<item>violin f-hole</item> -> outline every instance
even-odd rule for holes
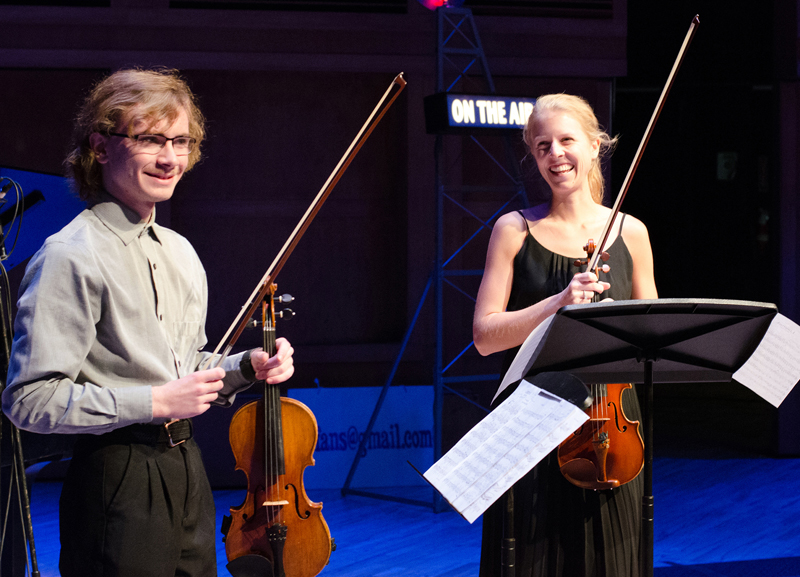
[[[618,410],[617,404],[613,402],[608,402],[608,406],[613,408],[615,424],[618,431],[622,433],[626,432],[628,427],[625,425],[620,426],[620,416]]]
[[[294,493],[295,509],[297,516],[303,519],[307,519],[311,516],[311,511],[307,510],[303,513],[301,513],[300,508],[300,499],[298,491],[294,484],[288,484],[284,487],[287,491],[290,487]]]

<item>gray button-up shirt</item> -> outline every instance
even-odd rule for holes
[[[200,352],[206,344],[207,285],[205,272],[190,242],[175,232],[148,221],[107,195],[103,200],[78,215],[70,224],[48,239],[30,261],[21,287],[7,386],[2,396],[3,410],[19,428],[42,433],[103,433],[129,424],[153,422],[152,388],[186,375],[198,369],[209,354]],[[227,358],[222,367],[227,371],[219,404],[229,404],[235,392],[249,385],[238,369],[241,354]]]

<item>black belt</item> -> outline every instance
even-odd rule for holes
[[[136,424],[114,430],[101,436],[108,442],[135,443],[154,445],[164,444],[173,447],[177,446],[192,438],[193,434],[193,428],[191,419],[180,419],[159,425],[143,424]]]

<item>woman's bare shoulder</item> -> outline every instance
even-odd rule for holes
[[[506,260],[518,252],[522,245],[528,230],[528,223],[520,212],[515,211],[503,215],[497,219],[493,227],[489,247],[489,252],[488,256],[491,260],[492,255],[503,255],[501,259]]]
[[[519,232],[524,232],[526,228],[525,218],[518,211],[514,211],[502,215],[497,219],[493,228],[496,230],[501,229],[510,228],[511,230],[515,230]]]
[[[627,213],[626,215],[621,233],[626,240],[639,241],[646,239],[649,237],[646,225],[639,219]]]

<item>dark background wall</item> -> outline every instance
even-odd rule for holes
[[[210,125],[204,160],[181,182],[172,201],[158,207],[158,219],[190,239],[206,266],[210,281],[209,342],[215,345],[393,77],[404,70],[409,87],[357,157],[281,274],[278,291],[294,294],[297,317],[278,329],[295,344],[297,372],[290,386],[382,386],[425,285],[434,257],[434,137],[425,133],[422,99],[435,91],[435,15],[413,0],[388,2],[185,2],[162,0],[112,0],[108,2],[29,6],[0,2],[0,166],[58,174],[77,105],[93,81],[120,67],[162,65],[181,69],[198,95]],[[656,280],[662,297],[732,298],[777,303],[785,315],[800,321],[796,283],[797,214],[795,163],[798,140],[796,3],[776,0],[746,11],[721,1],[653,3],[621,0],[594,0],[579,4],[555,0],[548,2],[470,2],[498,93],[527,96],[563,91],[581,94],[593,104],[602,122],[622,138],[609,174],[612,193],[616,195],[693,15],[700,14],[702,23],[623,207],[649,226],[656,262]],[[778,412],[739,385],[665,386],[657,388],[656,450],[717,454],[742,450],[766,454],[800,454],[798,394]],[[453,182],[496,186],[505,178],[469,138],[447,137],[448,176]],[[412,385],[431,383],[434,335],[433,308],[427,303],[395,382]],[[447,299],[448,346],[457,349],[469,343],[472,302],[458,296]],[[447,444],[480,417],[480,412],[453,396],[446,397]],[[449,217],[445,245],[458,247],[476,229],[469,217]],[[502,194],[488,191],[460,198],[487,218],[503,202]],[[481,268],[489,230],[483,230],[460,258],[459,266]],[[516,139],[512,146],[530,198],[536,197],[536,172]],[[469,353],[460,362],[466,371],[496,372],[500,356],[481,359]],[[486,405],[494,384],[475,383],[464,387],[465,395]],[[209,430],[222,429],[228,414],[218,410],[201,418]],[[239,346],[256,346],[258,337],[245,333]],[[478,279],[464,281],[463,290],[474,294]],[[12,270],[13,291],[23,271]],[[729,162],[722,178],[717,174],[721,162]]]

